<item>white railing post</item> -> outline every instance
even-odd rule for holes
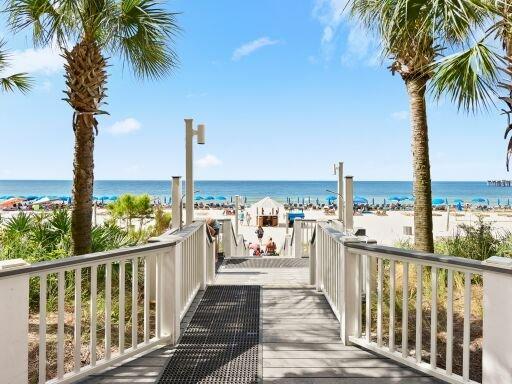
[[[309,263],[310,267],[310,285],[316,285],[316,263],[316,256],[317,258],[316,251],[317,247],[316,242],[317,244],[317,240],[315,237],[315,241],[308,244],[310,251]]]
[[[29,305],[29,275],[16,275],[16,276],[0,279],[0,303],[2,303],[2,310],[3,314],[0,318],[0,337],[2,348],[0,348],[0,374],[4,383],[28,383],[28,327]],[[20,259],[0,261],[0,271],[26,266],[29,264]]]
[[[182,204],[181,197],[181,176],[173,176],[172,181],[172,223],[171,225],[173,229],[178,229],[182,222],[181,212],[182,212],[180,204]]]
[[[482,354],[483,384],[512,383],[512,333],[509,328],[512,323],[512,306],[504,303],[509,303],[512,296],[512,275],[509,270],[512,269],[512,260],[508,258],[498,257],[494,256],[484,262],[484,264],[502,267],[505,273],[496,272],[485,270],[483,274],[483,333],[484,337]]]
[[[207,279],[208,258],[207,245],[207,226],[205,221],[200,230],[200,235],[198,238],[200,243],[198,249],[200,253],[200,258],[201,262],[199,267],[200,269],[200,290],[206,289]]]
[[[345,189],[346,187],[345,196],[345,231],[349,231],[353,230],[353,176],[345,176]]]
[[[240,201],[240,197],[241,196],[237,195],[235,197],[235,224],[234,229],[235,235],[238,242],[239,236],[239,211]]]
[[[233,251],[232,230],[231,226],[232,224],[230,219],[223,219],[222,222],[222,241],[223,247],[224,257],[228,257],[233,256]]]
[[[358,255],[350,251],[346,246],[347,243],[361,242],[357,237],[345,236],[341,238],[343,245],[342,249],[340,278],[341,282],[341,292],[338,292],[340,299],[340,334],[342,342],[346,345],[350,344],[349,337],[356,335],[359,325],[358,323],[360,318],[359,312],[361,303],[360,300],[360,265]]]
[[[315,282],[316,290],[321,292],[321,273],[323,258],[322,252],[323,238],[323,233],[320,225],[317,222],[316,226],[316,230],[315,253],[315,273],[316,271]]]
[[[181,308],[182,264],[181,252],[182,250],[182,245],[181,243],[171,247],[162,255],[161,266],[159,273],[161,292],[160,296],[161,300],[161,327],[162,337],[170,337],[171,343],[176,344],[180,336]]]
[[[294,252],[295,258],[302,258],[303,254],[303,246],[302,225],[302,220],[296,218],[294,221]]]

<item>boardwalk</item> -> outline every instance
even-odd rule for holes
[[[237,259],[222,266],[219,270],[215,285],[257,285],[262,287],[260,310],[260,336],[261,348],[259,382],[277,384],[331,384],[335,383],[354,384],[421,383],[437,383],[438,381],[389,360],[357,347],[342,345],[339,336],[339,324],[323,295],[317,292],[308,285],[309,273],[306,262],[293,259],[283,260],[261,259],[254,261],[246,261]],[[89,378],[86,383],[155,383],[175,350],[171,347],[165,347],[143,357],[137,358],[121,366]],[[198,297],[181,326],[185,329],[200,301]],[[225,383],[237,383],[235,378]]]

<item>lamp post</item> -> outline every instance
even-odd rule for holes
[[[333,166],[334,175],[338,175],[338,192],[336,193],[338,202],[337,201],[338,209],[338,220],[342,222],[344,222],[343,215],[343,162],[339,162],[338,164]]]
[[[199,124],[195,130],[193,126],[193,119],[185,119],[186,139],[186,210],[186,225],[193,223],[194,212],[194,208],[193,204],[194,194],[193,165],[193,137],[197,135],[197,144],[205,144],[205,124]]]

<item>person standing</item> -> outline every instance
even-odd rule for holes
[[[250,226],[251,222],[251,216],[249,212],[247,212],[246,216],[246,220],[247,226]]]
[[[256,231],[255,233],[256,233],[258,240],[260,245],[262,245],[262,240],[264,235],[264,231],[261,225],[260,225]]]

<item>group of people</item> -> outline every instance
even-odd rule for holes
[[[250,227],[252,218],[249,212],[245,213],[243,210],[239,212],[239,216],[238,218],[240,225],[243,225],[245,220],[246,225]]]
[[[255,233],[258,239],[258,243],[253,243],[249,244],[249,248],[253,250],[253,256],[262,256],[262,251],[264,231],[262,226],[258,226],[257,231],[256,229]],[[265,243],[264,255],[272,256],[273,255],[277,255],[277,247],[271,236],[266,244]]]

